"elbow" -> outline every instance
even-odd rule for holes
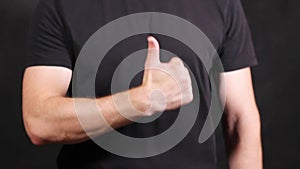
[[[36,126],[36,125],[31,123],[27,121],[26,123],[25,121],[25,129],[28,136],[30,140],[33,145],[38,146],[46,145],[48,143],[48,139],[43,133],[42,135],[41,127]]]
[[[45,130],[44,131],[45,127],[44,125],[40,125],[41,123],[39,118],[35,117],[30,117],[28,114],[30,113],[23,112],[23,119],[25,130],[30,140],[33,145],[38,146],[46,145],[49,141],[50,140]]]
[[[251,140],[261,140],[261,124],[260,117],[258,112],[256,112],[251,115],[247,116],[244,117],[239,120],[238,129],[240,135],[244,135],[248,136],[248,139]]]
[[[253,119],[249,121],[251,121],[251,123],[249,123],[250,127],[251,129],[252,127],[253,133],[253,134],[259,137],[260,137],[261,133],[261,121],[260,116],[258,111],[256,111],[258,112],[253,115]]]
[[[226,120],[225,122],[226,127],[226,131],[229,137],[230,136],[236,136],[237,138],[242,137],[246,137],[250,140],[255,139],[260,139],[261,135],[261,123],[260,116],[258,110],[254,110],[250,111],[240,111],[240,113],[230,113],[225,116]]]
[[[38,129],[32,129],[26,128],[26,131],[29,138],[32,144],[36,146],[42,146],[47,144],[49,142],[47,141],[48,139],[43,136],[36,131]]]
[[[47,144],[47,141],[46,143],[45,139],[42,138],[37,135],[33,134],[28,132],[28,135],[32,144],[36,146],[42,146]]]

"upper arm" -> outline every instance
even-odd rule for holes
[[[225,107],[225,121],[227,126],[231,129],[238,126],[242,124],[247,127],[248,124],[258,121],[259,117],[258,112],[255,101],[254,93],[252,83],[250,67],[257,64],[257,60],[254,49],[252,41],[251,34],[247,20],[240,0],[229,0],[227,6],[225,14],[224,12],[225,20],[226,32],[224,40],[222,44],[222,49],[220,55],[221,60],[225,71],[224,76],[226,80],[225,93],[226,98]]]
[[[72,56],[72,50],[69,43],[67,30],[64,25],[63,19],[61,14],[61,8],[59,2],[54,0],[50,0],[46,1],[40,1],[35,11],[34,17],[32,22],[31,31],[29,39],[29,48],[26,65],[27,69],[25,71],[23,85],[23,103],[25,110],[30,106],[27,105],[34,105],[38,103],[37,101],[53,96],[65,96],[68,89],[71,78],[72,72],[71,70],[73,65]]]
[[[257,113],[257,109],[255,99],[253,88],[250,68],[248,67],[249,68],[245,68],[238,70],[224,73],[225,81],[226,79],[225,92],[225,99],[226,97],[225,106],[225,111],[227,115],[228,116],[232,119],[237,119],[241,117],[242,116],[249,118]]]
[[[50,97],[60,96],[64,97],[66,94],[71,80],[72,72],[70,69],[62,67],[48,66],[34,66],[26,69],[25,72],[23,82],[23,112],[31,112],[30,110],[36,109],[38,104],[44,100]]]

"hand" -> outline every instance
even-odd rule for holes
[[[142,86],[144,87],[149,99],[151,106],[150,111],[146,111],[146,116],[150,116],[157,112],[166,110],[170,110],[178,108],[183,105],[190,103],[193,99],[191,80],[190,75],[188,69],[184,65],[182,60],[177,57],[173,57],[168,63],[164,63],[160,62],[160,49],[158,41],[153,37],[149,36],[148,39],[148,52],[145,67],[143,82]]]

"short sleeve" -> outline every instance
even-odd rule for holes
[[[32,23],[29,40],[29,49],[27,58],[26,67],[35,66],[60,66],[72,69],[72,63],[71,54],[66,35],[64,28],[64,25],[57,7],[56,0],[41,0],[36,9]]]
[[[228,0],[228,1],[225,13],[225,18],[226,34],[224,42],[222,46],[222,51],[220,55],[221,60],[225,71],[231,71],[239,69],[246,67],[253,66],[257,64],[257,60],[254,49],[251,35],[247,20],[240,0]]]

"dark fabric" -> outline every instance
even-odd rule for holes
[[[257,63],[247,22],[239,0],[122,0],[43,0],[38,5],[32,27],[30,49],[27,63],[27,67],[40,65],[61,66],[73,69],[77,58],[81,49],[90,36],[96,31],[110,21],[126,15],[141,12],[162,12],[172,14],[183,18],[193,23],[203,31],[212,43],[220,55],[225,71],[230,71],[254,65]],[[210,83],[205,68],[193,51],[179,41],[163,35],[154,35],[161,44],[161,48],[172,52],[181,58],[191,69],[195,76],[199,88],[201,100],[199,114],[195,124],[189,134],[176,146],[167,152],[158,156],[142,159],[132,159],[117,156],[106,151],[99,147],[91,141],[72,145],[65,145],[62,149],[58,158],[58,168],[83,169],[142,169],[163,169],[167,168],[188,169],[216,169],[218,161],[215,135],[201,145],[197,141],[210,106]],[[115,69],[124,58],[135,51],[147,48],[146,33],[125,39],[113,47],[105,57],[99,68],[96,80],[96,93],[98,97],[112,94],[110,89],[111,79]],[[135,137],[149,137],[161,133],[171,126],[177,116],[178,110],[164,112],[160,118],[150,123],[144,124],[134,123],[118,129],[119,132]],[[140,85],[142,80],[142,72],[132,80],[131,87]]]

